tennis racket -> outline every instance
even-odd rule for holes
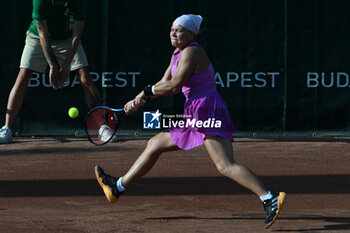
[[[124,108],[112,108],[105,106],[97,106],[92,109],[87,113],[85,121],[85,130],[89,141],[93,144],[98,146],[103,145],[109,142],[114,136],[119,126],[120,121],[118,118],[117,113],[124,113]]]

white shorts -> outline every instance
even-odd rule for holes
[[[27,34],[25,44],[22,55],[20,64],[20,68],[26,68],[40,73],[44,73],[48,65],[47,61],[44,54],[41,46],[39,37],[32,33],[27,30]],[[67,51],[71,45],[71,39],[66,39],[68,40],[56,41],[51,42],[51,47],[56,58],[58,63],[62,65],[65,59]],[[76,53],[71,63],[70,70],[72,71],[88,66],[88,63],[86,55],[81,43],[79,43]]]

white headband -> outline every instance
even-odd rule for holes
[[[188,15],[183,15],[177,18],[173,23],[173,25],[180,25],[193,32],[195,32],[195,34],[198,34],[200,27],[200,25],[202,21],[202,17],[200,15],[186,14]]]

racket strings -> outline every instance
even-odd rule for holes
[[[91,142],[95,144],[103,144],[109,141],[114,135],[114,133],[117,127],[117,118],[114,112],[108,109],[102,108],[101,109],[97,109],[92,112],[91,112],[86,121],[86,128],[87,134]]]

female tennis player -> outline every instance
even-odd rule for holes
[[[221,174],[230,178],[258,195],[262,201],[266,212],[265,229],[272,225],[280,211],[285,199],[285,193],[281,192],[274,193],[267,190],[254,173],[245,167],[236,163],[234,157],[232,144],[233,140],[234,126],[230,118],[226,104],[216,89],[215,71],[205,51],[195,40],[203,18],[198,15],[182,15],[173,22],[170,33],[171,44],[176,48],[172,56],[170,64],[161,80],[153,85],[148,85],[132,100],[125,105],[126,114],[133,113],[143,106],[145,98],[154,98],[159,96],[177,94],[181,89],[186,98],[184,106],[184,116],[189,116],[189,121],[204,121],[208,119],[213,119],[221,124],[209,127],[199,127],[195,123],[189,127],[173,128],[166,132],[160,133],[149,140],[145,149],[127,173],[118,179],[105,173],[100,166],[95,166],[95,174],[109,202],[115,203],[123,193],[125,189],[148,172],[153,167],[160,155],[164,152],[182,149],[187,150],[204,144],[217,169]]]

